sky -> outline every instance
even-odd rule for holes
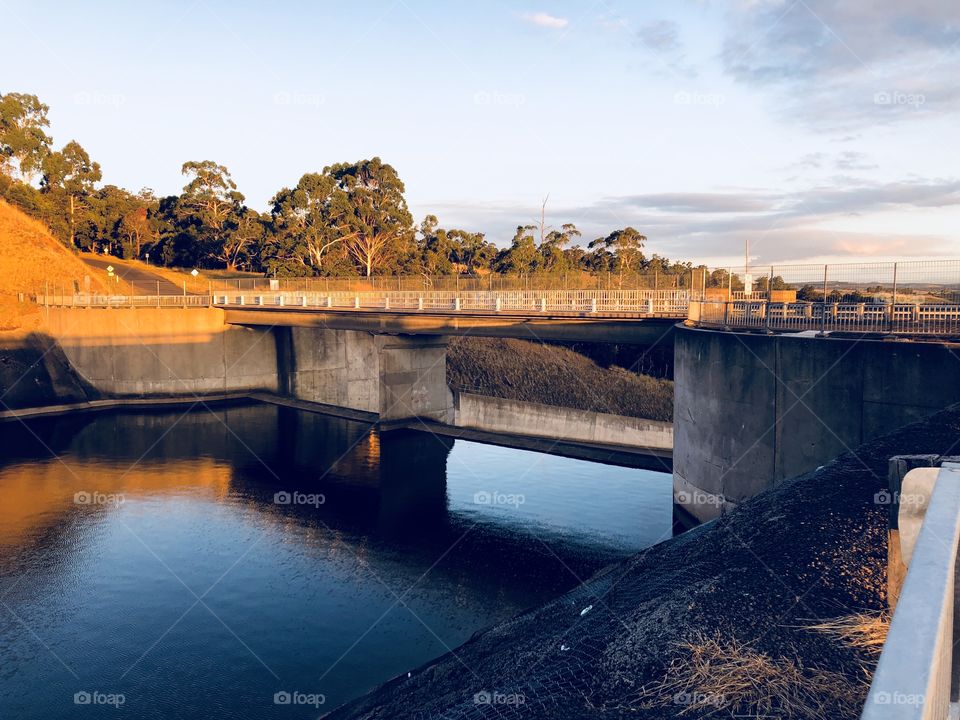
[[[629,224],[648,236],[647,252],[716,265],[742,263],[746,242],[755,263],[960,257],[960,3],[955,0],[738,0],[475,2],[380,0],[345,2],[59,2],[0,2],[6,60],[0,66],[0,92],[32,92],[50,106],[51,131],[57,148],[74,138],[101,164],[105,183],[171,195],[183,189],[182,162],[209,159],[227,166],[251,207],[266,211],[273,193],[330,164],[378,156],[398,169],[415,220],[435,213],[443,226],[479,231],[501,246],[508,244],[517,225],[533,222],[545,197],[548,224],[576,223],[586,242]]]

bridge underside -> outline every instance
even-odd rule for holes
[[[499,337],[532,340],[567,341],[648,345],[672,342],[674,325],[678,322],[678,318],[640,316],[598,317],[587,314],[557,314],[545,313],[542,317],[526,314],[462,312],[456,314],[415,311],[310,309],[259,307],[255,308],[225,308],[225,322],[229,324],[259,327],[301,327],[359,331],[380,335],[410,335]]]

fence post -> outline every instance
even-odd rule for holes
[[[821,335],[825,335],[826,331],[826,313],[827,297],[828,275],[828,265],[824,264],[823,291],[821,313]]]
[[[895,332],[895,319],[897,296],[897,262],[893,262],[893,279],[892,296],[890,314],[890,331],[891,333]]]
[[[161,307],[160,286],[159,279],[156,283],[157,287],[157,308]]]
[[[771,313],[772,291],[772,285],[774,269],[772,265],[770,267],[770,272],[768,282],[766,305],[765,329],[768,334],[771,332]]]

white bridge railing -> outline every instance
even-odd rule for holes
[[[822,332],[856,332],[914,335],[960,336],[960,304],[946,303],[899,303],[783,302],[770,302],[763,300],[710,301],[694,300],[689,305],[689,320],[701,326],[709,327],[764,330],[771,332],[793,332],[810,330]]]
[[[191,308],[208,307],[212,304],[212,298],[208,295],[173,294],[169,295],[106,295],[83,293],[73,294],[55,294],[45,295],[41,294],[34,296],[36,304],[48,307],[116,308],[131,307]]]
[[[248,306],[293,307],[345,310],[424,311],[449,313],[466,312],[498,312],[520,314],[560,313],[591,314],[623,314],[681,318],[686,317],[690,298],[689,290],[561,290],[551,291],[523,290],[501,291],[343,291],[321,292],[304,291],[262,292],[231,292],[213,293],[213,305],[231,307]]]

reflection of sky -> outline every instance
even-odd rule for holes
[[[74,428],[70,417],[32,426],[62,460],[49,459],[49,451],[20,441],[0,458],[0,717],[92,717],[87,707],[72,705],[73,694],[81,689],[124,693],[132,717],[183,718],[206,716],[239,718],[298,717],[272,704],[272,693],[282,689],[324,693],[333,706],[457,646],[478,630],[558,595],[583,577],[670,532],[670,476],[457,441],[447,461],[447,508],[440,502],[399,538],[381,526],[382,508],[366,458],[380,457],[374,437],[343,462],[344,477],[329,486],[318,486],[308,468],[320,468],[343,453],[358,436],[344,421],[257,405],[211,413],[90,416]],[[329,491],[329,502],[316,508],[274,505],[273,493],[307,477],[304,489]],[[389,446],[393,458],[407,457],[436,440],[420,432]],[[520,506],[475,505],[477,492],[525,496]],[[92,491],[123,498],[119,503],[76,504],[75,493]],[[280,480],[252,455],[252,448],[282,476]],[[358,492],[343,491],[356,477]]]
[[[627,548],[639,549],[670,537],[672,517],[672,480],[669,474],[601,464],[532,452],[457,440],[447,462],[447,488],[450,511],[476,520],[545,528],[553,534],[570,534],[593,538],[608,538]]]

